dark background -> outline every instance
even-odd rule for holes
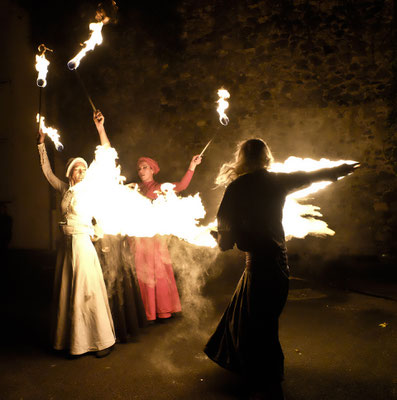
[[[237,142],[250,137],[260,137],[269,143],[277,162],[290,156],[358,160],[363,167],[352,176],[315,195],[306,202],[320,206],[323,218],[336,233],[335,237],[296,239],[289,241],[290,257],[314,272],[327,265],[342,265],[377,271],[394,271],[397,197],[396,180],[395,96],[394,51],[395,22],[393,1],[230,1],[181,1],[118,1],[118,22],[103,26],[103,43],[83,59],[78,71],[96,106],[105,114],[107,132],[118,153],[123,175],[130,181],[136,181],[135,163],[139,156],[146,155],[158,159],[160,166],[159,181],[175,181],[182,177],[193,154],[198,154],[210,138],[214,138],[185,195],[200,192],[207,211],[206,222],[213,219],[223,190],[214,190],[214,180],[221,165],[231,159]],[[5,168],[12,164],[11,176],[4,177],[2,198],[14,220],[12,248],[52,248],[55,235],[57,200],[50,194],[38,168],[34,142],[34,124],[30,122],[37,111],[38,92],[33,64],[38,44],[43,43],[55,51],[47,56],[50,61],[47,87],[43,89],[43,111],[48,125],[59,128],[65,149],[61,154],[52,150],[52,143],[48,144],[56,173],[61,177],[68,157],[80,155],[91,161],[98,140],[92,118],[92,110],[75,73],[68,70],[66,64],[80,49],[79,44],[89,38],[88,24],[94,21],[97,2],[80,2],[6,1],[5,10],[12,16],[2,25],[15,68],[4,68],[2,89],[18,95],[9,106],[7,115],[11,129],[3,128],[2,135]],[[219,123],[216,111],[217,89],[223,86],[230,91],[229,125],[225,127]],[[30,140],[22,139],[21,149],[16,150],[18,134],[28,136]],[[23,33],[10,35],[17,24],[23,25]],[[28,109],[24,103],[28,97],[30,102]]]
[[[289,301],[281,319],[280,332],[286,359],[286,398],[297,399],[392,399],[396,392],[392,366],[395,359],[396,241],[397,190],[396,183],[396,146],[395,1],[381,1],[159,1],[140,2],[119,1],[118,23],[103,27],[103,43],[83,59],[78,70],[96,106],[105,114],[107,131],[128,181],[136,180],[135,162],[143,154],[158,159],[161,169],[158,180],[171,181],[181,178],[193,154],[198,154],[210,138],[214,138],[185,195],[200,192],[210,220],[214,217],[223,190],[212,190],[219,167],[231,157],[239,140],[259,136],[269,143],[277,162],[290,156],[360,160],[361,170],[306,200],[319,206],[335,237],[294,239],[288,242],[292,278]],[[79,50],[79,43],[89,39],[88,24],[94,20],[96,2],[1,1],[0,25],[3,50],[0,66],[0,186],[2,222],[12,217],[12,235],[9,243],[2,230],[1,268],[0,310],[3,323],[0,380],[5,398],[150,398],[240,398],[240,381],[203,357],[202,348],[214,328],[243,269],[244,255],[236,250],[220,254],[172,239],[171,252],[184,310],[183,318],[168,325],[158,325],[144,335],[141,342],[121,345],[102,363],[90,356],[71,361],[50,352],[48,319],[52,294],[59,201],[40,171],[36,145],[38,98],[34,60],[38,45],[44,43],[51,49],[47,88],[43,88],[43,111],[48,125],[58,128],[66,149],[58,154],[50,141],[46,144],[56,174],[63,178],[66,159],[79,154],[92,161],[98,140],[89,103],[74,72],[68,70],[66,64]],[[220,125],[216,111],[217,89],[223,86],[231,92],[228,127]]]

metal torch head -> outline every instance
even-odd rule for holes
[[[69,70],[73,71],[74,70],[78,67],[78,64],[74,61],[72,60],[68,62],[67,65],[69,69]]]
[[[39,78],[41,79],[37,79],[37,86],[41,87],[45,87],[47,82],[43,79]]]

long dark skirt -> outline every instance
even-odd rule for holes
[[[136,275],[133,257],[130,253],[126,237],[110,235],[105,235],[102,239],[98,240],[95,244],[99,257],[102,268],[115,329],[117,341],[124,342],[136,340],[140,332],[147,324],[146,317],[139,286]]]
[[[283,379],[284,371],[284,357],[279,340],[278,331],[279,327],[278,320],[287,299],[289,285],[287,260],[285,251],[279,250],[270,254],[252,253],[247,253],[246,262],[246,267],[227,308],[216,330],[209,340],[204,350],[208,357],[223,367],[240,374],[251,380],[263,382],[279,382]]]

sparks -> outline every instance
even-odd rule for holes
[[[229,103],[225,100],[230,98],[230,93],[225,89],[222,88],[218,90],[218,92],[219,100],[217,101],[218,105],[217,111],[219,115],[219,120],[221,124],[225,126],[229,124],[229,119],[225,113],[225,110],[229,107]]]
[[[85,56],[87,52],[93,50],[96,45],[100,45],[103,40],[101,32],[104,24],[101,20],[100,22],[90,23],[89,28],[92,33],[89,39],[84,42],[84,46],[82,50],[72,59],[67,63],[69,70],[73,70],[77,69],[80,63],[81,59]]]
[[[58,133],[57,129],[50,127],[46,127],[44,122],[45,118],[38,113],[36,117],[36,120],[39,124],[39,129],[41,129],[43,133],[47,134],[53,142],[55,146],[58,151],[62,151],[64,147],[62,143],[59,141],[60,137]]]

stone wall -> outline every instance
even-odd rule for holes
[[[123,171],[129,180],[136,180],[135,161],[141,154],[157,158],[161,165],[160,180],[177,180],[185,171],[192,155],[198,153],[210,139],[214,139],[189,189],[190,193],[201,191],[208,213],[208,220],[213,217],[222,194],[221,190],[212,190],[218,168],[232,157],[237,141],[251,137],[260,137],[268,142],[278,162],[292,155],[301,157],[357,160],[361,162],[361,170],[315,196],[311,202],[319,205],[329,226],[337,232],[333,238],[290,241],[290,250],[296,253],[317,253],[332,258],[341,255],[373,255],[384,259],[395,255],[393,238],[396,233],[396,148],[393,128],[393,53],[392,38],[394,30],[392,1],[249,1],[182,1],[149,1],[139,6],[120,3],[119,24],[103,27],[104,43],[84,60],[79,71],[97,107],[105,113],[108,133],[119,154]],[[65,159],[74,152],[91,158],[96,138],[89,105],[73,74],[63,69],[77,42],[87,38],[86,22],[92,10],[92,4],[84,4],[79,7],[80,17],[65,17],[57,21],[57,40],[63,43],[52,66],[56,72],[47,92],[47,101],[60,113],[53,112],[65,137],[65,152],[57,157]],[[224,86],[231,94],[229,112],[230,124],[225,127],[219,123],[216,111],[217,90]],[[65,28],[69,33],[59,37]]]

